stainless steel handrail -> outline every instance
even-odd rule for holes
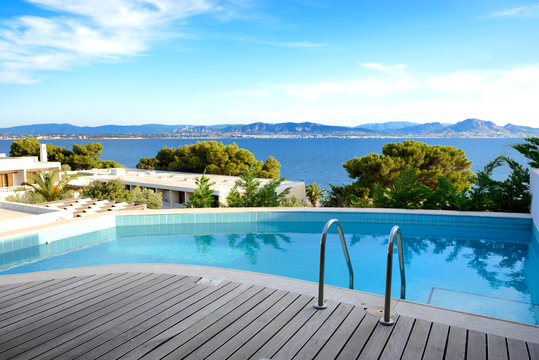
[[[384,315],[380,320],[380,323],[384,325],[392,325],[394,322],[390,315],[391,287],[393,251],[394,241],[395,237],[397,237],[398,252],[401,281],[401,293],[400,298],[405,300],[406,285],[404,263],[402,248],[401,232],[399,226],[394,226],[391,231],[389,237],[389,241],[387,249],[387,259],[386,282],[385,292]]]
[[[330,219],[326,224],[323,230],[320,242],[320,258],[319,281],[318,302],[313,306],[317,309],[324,309],[328,306],[324,304],[324,279],[325,257],[325,248],[326,238],[329,230],[332,225],[335,224],[337,225],[340,238],[344,254],[347,264],[349,272],[349,288],[353,290],[353,271],[347,248],[342,229],[340,222],[336,219]]]

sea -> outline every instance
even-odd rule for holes
[[[245,148],[254,154],[257,160],[264,160],[270,156],[274,157],[281,163],[281,175],[290,180],[303,180],[307,185],[314,182],[329,190],[329,184],[337,185],[348,184],[352,182],[342,164],[355,157],[359,157],[372,153],[381,153],[383,145],[392,142],[400,142],[406,139],[386,138],[244,138],[237,139],[212,139],[226,144],[236,143],[240,148]],[[39,140],[43,143],[50,143],[57,146],[61,146],[71,150],[73,144],[85,144],[96,141],[101,143],[104,147],[101,157],[104,160],[113,160],[129,168],[135,167],[141,157],[154,157],[163,146],[174,147],[211,139],[78,139],[76,140]],[[424,142],[431,145],[443,145],[452,146],[464,150],[468,159],[472,161],[472,170],[476,172],[482,169],[489,162],[499,155],[507,155],[525,166],[528,160],[509,145],[523,142],[523,139],[507,138],[422,138],[413,140]],[[506,178],[511,170],[506,167],[496,169],[494,177],[500,180]],[[0,153],[9,153],[11,140],[0,140]]]

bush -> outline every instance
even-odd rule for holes
[[[133,202],[145,204],[150,209],[160,209],[162,206],[162,194],[150,189],[142,189],[138,186],[132,190],[127,190],[122,182],[116,179],[114,179],[106,183],[103,183],[98,181],[94,181],[81,189],[81,197],[85,197],[95,199],[100,199],[116,201]]]
[[[256,177],[257,164],[253,163],[245,172],[240,179],[236,181],[235,185],[227,197],[227,202],[229,207],[278,207],[290,191],[289,187],[277,195],[277,189],[286,178],[273,179],[268,183],[261,187],[260,188],[261,182]]]
[[[195,179],[195,183],[197,184],[197,188],[194,192],[189,201],[186,205],[186,207],[191,208],[208,208],[213,206],[214,202],[213,191],[209,183],[209,178],[204,174],[199,178]]]

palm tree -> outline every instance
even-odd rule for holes
[[[28,178],[34,181],[35,183],[24,182],[20,185],[31,187],[34,192],[39,194],[48,202],[62,199],[70,191],[78,188],[69,184],[70,181],[80,176],[79,174],[65,174],[60,177],[60,170],[56,169],[46,172],[34,173],[28,174]],[[26,189],[20,188],[21,191]]]
[[[327,195],[327,190],[321,189],[321,187],[315,183],[312,183],[306,187],[306,194],[309,200],[313,206],[316,206],[318,200],[323,198]]]

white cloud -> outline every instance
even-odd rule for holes
[[[396,64],[388,66],[389,65],[384,65],[380,63],[371,62],[369,63],[360,63],[361,66],[366,69],[374,69],[384,73],[393,74],[402,74],[407,66],[404,64]]]
[[[305,49],[317,49],[326,47],[329,45],[326,43],[317,43],[305,41],[291,42],[277,41],[261,40],[245,38],[240,38],[237,40],[267,45],[278,47],[292,48]]]
[[[491,16],[494,17],[539,17],[539,4],[535,4],[537,5],[523,6],[513,8],[492,13]]]
[[[5,21],[0,24],[0,82],[25,84],[37,81],[40,71],[64,69],[87,63],[102,61],[114,61],[139,54],[148,49],[152,41],[161,36],[165,30],[176,22],[194,15],[220,10],[207,0],[97,0],[93,1],[81,0],[27,0],[32,3],[58,13],[57,16],[47,18],[34,16],[22,16]]]
[[[307,120],[327,123],[329,119],[336,119],[336,124],[346,123],[353,125],[363,122],[401,120],[424,122],[454,122],[471,117],[475,117],[493,121],[501,125],[508,122],[536,127],[539,116],[539,108],[536,104],[539,97],[539,63],[509,69],[477,70],[460,71],[435,74],[406,73],[392,74],[384,73],[367,78],[342,81],[329,81],[310,84],[293,84],[279,85],[246,92],[236,92],[236,95],[253,96],[262,96],[263,103],[256,103],[262,110],[253,112],[246,112],[247,116],[256,116],[272,121],[300,121]],[[279,100],[280,106],[272,101],[272,96],[287,96],[289,100]],[[369,67],[377,71],[388,69],[392,66],[379,65]],[[270,104],[271,108],[263,110],[264,102]]]

